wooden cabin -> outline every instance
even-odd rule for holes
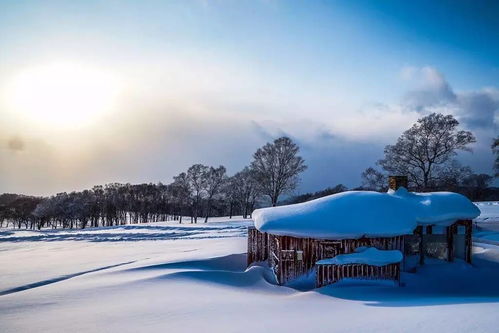
[[[383,237],[364,236],[348,238],[316,237],[300,237],[296,235],[288,235],[274,231],[264,232],[254,227],[250,227],[248,231],[248,266],[256,262],[267,262],[274,272],[279,284],[284,284],[300,276],[317,271],[321,273],[333,269],[343,274],[346,270],[341,267],[315,269],[318,261],[339,255],[353,253],[358,247],[373,247],[380,250],[399,250],[403,255],[403,261],[398,265],[391,265],[388,271],[371,267],[366,269],[358,265],[346,269],[347,275],[336,274],[340,277],[356,276],[362,278],[372,278],[390,276],[398,278],[401,269],[406,270],[414,269],[414,264],[422,266],[425,262],[425,257],[429,257],[453,261],[456,257],[470,263],[472,259],[472,222],[471,218],[449,221],[443,226],[437,222],[417,225],[411,232]],[[401,187],[407,187],[407,177],[399,176],[393,176],[388,179],[390,190],[396,191]],[[324,279],[318,279],[317,286],[338,281],[338,278],[328,279],[326,274]],[[472,204],[476,211],[470,206],[468,217],[475,217],[479,215],[479,210]],[[377,270],[382,273],[376,275]],[[331,276],[335,275],[333,270]]]

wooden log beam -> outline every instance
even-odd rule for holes
[[[424,265],[425,253],[425,246],[424,241],[423,228],[422,226],[418,226],[415,230],[415,234],[418,235],[419,239],[419,263],[420,265]]]
[[[471,264],[472,260],[472,221],[470,220],[466,220],[465,223],[465,258],[466,262]]]
[[[430,225],[426,227],[426,234],[432,234],[433,228],[433,227],[434,226]]]
[[[448,249],[447,257],[447,261],[451,262],[454,261],[454,230],[455,226],[453,225],[446,227],[447,245],[447,251]]]

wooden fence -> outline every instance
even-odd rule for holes
[[[316,287],[320,287],[338,282],[340,280],[346,278],[353,278],[369,280],[393,280],[400,284],[400,263],[396,263],[383,266],[377,266],[362,264],[347,264],[343,265],[325,264],[316,264]]]

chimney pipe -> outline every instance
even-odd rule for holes
[[[388,179],[388,183],[389,189],[396,191],[398,188],[403,187],[407,189],[408,185],[408,177],[406,176],[389,176]]]

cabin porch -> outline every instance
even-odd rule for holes
[[[459,220],[454,223],[446,227],[441,227],[429,225],[427,226],[418,226],[414,231],[413,235],[405,235],[405,257],[410,256],[418,256],[418,265],[424,265],[426,257],[435,258],[452,262],[457,258],[465,261],[470,264],[472,260],[472,220]],[[406,262],[405,269],[410,269]]]

